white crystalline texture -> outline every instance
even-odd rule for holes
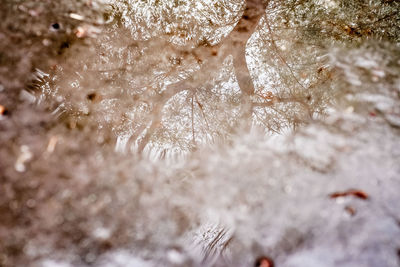
[[[57,267],[80,266],[120,267],[187,266],[246,266],[323,267],[399,267],[400,260],[400,65],[398,1],[325,0],[287,1],[269,0],[264,14],[258,14],[262,2],[256,0],[158,1],[110,0],[70,1],[9,0],[0,6],[0,190],[0,266]],[[259,19],[247,39],[242,39],[255,16]]]

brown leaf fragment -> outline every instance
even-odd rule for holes
[[[361,190],[351,189],[346,191],[340,192],[335,192],[329,195],[330,198],[334,198],[343,197],[352,196],[356,197],[360,199],[366,200],[369,199],[369,195],[363,191]]]
[[[263,256],[257,259],[255,263],[255,267],[274,267],[274,262],[272,261],[273,260],[267,257]]]

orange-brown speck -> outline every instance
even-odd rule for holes
[[[271,258],[265,257],[263,257],[265,256],[258,258],[255,264],[255,267],[274,267],[274,263]]]

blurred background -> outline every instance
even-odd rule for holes
[[[398,267],[400,261],[400,2],[391,0],[352,1],[330,0],[206,0],[202,1],[156,0],[82,0],[66,1],[24,0],[3,0],[0,6],[0,176],[0,266],[309,266],[343,266]]]

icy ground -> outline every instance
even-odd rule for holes
[[[17,127],[24,131],[0,135],[2,144],[13,140],[16,145],[12,151],[1,150],[3,174],[18,186],[19,192],[9,183],[2,184],[2,193],[13,199],[9,204],[18,216],[16,221],[8,221],[7,215],[2,214],[1,241],[7,245],[22,246],[23,253],[17,262],[37,266],[251,266],[259,256],[271,257],[277,266],[399,266],[400,230],[400,145],[399,124],[388,120],[384,112],[377,113],[377,108],[392,101],[393,109],[399,108],[399,100],[370,94],[365,103],[371,111],[366,114],[357,114],[351,107],[341,110],[332,110],[325,120],[317,121],[293,134],[279,137],[266,137],[257,131],[236,138],[230,146],[223,145],[202,149],[181,163],[141,160],[133,156],[102,152],[93,147],[91,137],[76,133],[51,133],[38,122],[21,115],[33,109],[28,106],[1,120],[2,129]],[[57,144],[52,147],[49,136],[59,136]],[[399,113],[391,113],[398,118]]]
[[[139,155],[126,148],[127,144],[116,143],[115,130],[120,124],[121,109],[111,105],[83,116],[87,120],[75,121],[73,111],[66,109],[60,117],[55,110],[61,104],[89,107],[87,96],[94,85],[113,95],[124,83],[123,79],[97,85],[97,76],[88,69],[80,69],[75,76],[88,83],[76,88],[68,82],[71,77],[60,71],[57,77],[37,70],[41,65],[56,68],[54,61],[72,72],[76,65],[65,64],[64,51],[58,59],[56,47],[66,49],[64,37],[95,33],[101,22],[85,21],[77,13],[83,7],[70,1],[48,10],[34,1],[14,7],[6,1],[20,17],[13,16],[12,21],[30,19],[33,26],[12,35],[14,28],[0,26],[0,42],[0,60],[3,54],[10,58],[0,63],[0,266],[67,267],[78,266],[123,267],[184,266],[255,266],[310,267],[399,267],[400,262],[400,50],[397,42],[368,40],[359,45],[334,45],[325,50],[324,64],[333,72],[331,101],[326,104],[326,115],[317,116],[292,130],[276,134],[254,125],[250,132],[238,132],[192,151],[183,157],[156,157],[150,153]],[[50,100],[34,94],[25,82],[37,77],[56,80],[58,87],[40,87],[50,90],[50,94],[59,89]],[[82,56],[93,43],[75,39],[69,55]],[[69,14],[60,21],[62,35],[55,35],[54,24],[56,13]],[[96,51],[83,59],[98,67],[99,57],[90,58]],[[325,8],[336,8],[336,1],[322,1]],[[112,42],[125,44],[117,30]],[[50,43],[37,38],[23,38],[37,33]],[[232,114],[224,112],[221,121],[228,120]],[[104,65],[119,62],[120,56],[110,60]],[[5,18],[8,9],[0,7],[0,12]],[[43,23],[37,14],[45,14]],[[100,131],[100,120],[106,121]],[[222,104],[218,111],[227,111]],[[208,29],[197,29],[202,34]],[[389,36],[398,36],[395,30]]]

